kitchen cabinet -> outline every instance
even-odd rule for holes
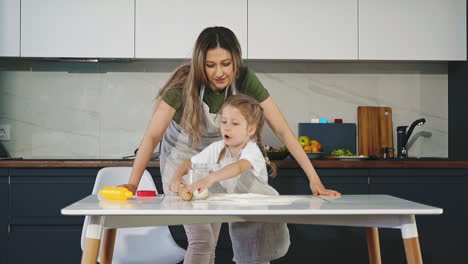
[[[97,169],[16,169],[10,169],[11,178],[10,187],[10,235],[8,249],[8,263],[77,263],[81,257],[81,250],[80,243],[82,226],[84,217],[61,216],[60,209],[91,193]]]
[[[65,226],[45,225],[30,225],[24,226],[20,225],[16,225],[12,227],[10,240],[8,262],[9,264],[18,263],[79,263],[82,254],[80,246],[80,241],[82,225]]]
[[[293,224],[287,224],[290,231],[291,243],[288,253],[282,258],[271,263],[301,263],[305,259],[327,260],[328,263],[345,263],[352,259],[352,263],[364,263],[368,262],[365,229],[353,227],[328,226]],[[364,168],[362,169],[317,169],[317,172],[325,186],[328,188],[337,190],[345,194],[369,194],[368,182],[369,170]],[[309,185],[309,181],[302,169],[280,169],[276,178],[270,179],[270,183],[281,195],[296,194],[301,194],[308,195],[312,194]],[[340,255],[335,253],[340,251]]]
[[[7,213],[0,215],[0,263],[77,263],[81,258],[80,240],[83,217],[64,216],[60,214],[60,209],[91,193],[97,173],[100,168],[85,168],[0,168],[0,210]],[[445,212],[439,216],[418,216],[417,220],[424,263],[458,263],[460,259],[468,259],[468,254],[462,247],[468,243],[468,230],[465,226],[468,221],[468,214],[463,208],[468,202],[468,169],[377,169],[376,168],[318,168],[317,171],[326,187],[338,190],[344,194],[387,194],[443,208]],[[368,263],[366,237],[364,228],[290,224],[291,246],[286,256],[272,262],[273,264],[292,263],[299,263],[304,259],[327,260],[328,263]],[[270,179],[270,184],[281,194],[311,194],[308,178],[300,168],[280,168],[277,177]],[[400,231],[391,229],[380,229],[380,235],[383,263],[405,263],[405,257]],[[232,250],[227,225],[223,224],[217,248],[217,260],[221,263],[232,263]],[[185,233],[182,226],[171,226],[170,230],[177,243],[183,247],[187,245]],[[162,192],[161,174],[158,167],[147,168],[152,175],[157,188]],[[11,227],[8,235],[8,223]]]
[[[0,57],[20,57],[20,0],[0,0]]]
[[[8,234],[8,228],[9,206],[8,199],[9,195],[8,188],[9,190],[8,180],[8,176],[9,168],[0,168],[0,211],[3,213],[0,213],[0,264],[7,264],[7,256]]]
[[[45,0],[38,1],[32,0],[21,0],[21,57],[69,57],[92,58],[134,58],[134,0],[102,0],[98,1],[88,0],[71,0],[67,1]]]
[[[274,59],[353,60],[358,60],[358,30],[358,0],[314,0],[306,1],[294,0],[285,2],[280,0],[257,0],[248,2],[248,59]]]
[[[306,60],[439,60],[445,61],[466,60],[466,0],[406,0],[314,0],[306,1],[294,0],[287,2],[276,0],[235,1],[223,2],[212,0],[189,1],[135,0],[71,0],[67,1],[45,0],[0,0],[0,57],[119,58],[130,58],[183,59],[190,58],[196,38],[203,29],[209,26],[226,26],[234,31],[243,49],[243,58],[255,59]]]
[[[8,192],[4,192],[0,189],[0,206],[3,207],[2,201],[8,206],[9,199],[10,209],[9,214],[5,214],[7,224],[9,215],[11,229],[9,235],[8,247],[0,247],[4,249],[8,248],[8,263],[77,263],[81,259],[82,251],[80,246],[82,227],[84,217],[61,216],[60,210],[78,200],[91,194],[99,168],[14,168],[9,171],[11,176],[10,189],[10,195],[8,199]],[[153,176],[158,190],[162,190],[162,185],[159,174],[159,169],[148,169]],[[0,168],[0,188],[3,187],[2,182],[6,182],[5,186],[8,187],[8,178],[1,177],[3,170],[9,170]],[[8,235],[2,233],[0,228],[0,244],[7,239]],[[4,225],[3,219],[0,218],[0,227]]]
[[[136,23],[135,46],[135,58],[190,58],[196,40],[200,32],[205,28],[211,26],[225,26],[232,30],[237,36],[245,55],[247,48],[247,0],[235,1],[222,1],[210,0],[190,1],[174,0],[176,1],[150,0],[138,0],[136,3]]]
[[[466,0],[397,0],[393,1],[383,0],[359,0],[359,60],[442,60],[446,61],[455,60],[466,60]]]
[[[468,221],[468,213],[465,208],[468,203],[468,169],[370,169],[370,194],[386,194],[437,207],[443,208],[443,214],[439,216],[418,216],[416,219],[420,236],[419,239],[424,263],[459,263],[464,259],[468,259],[468,253],[465,248],[468,243],[468,229],[465,225]],[[395,254],[399,252],[404,252],[401,234],[398,230],[380,229],[380,235],[382,255],[382,263],[405,263],[405,254]]]
[[[345,194],[369,194],[368,181],[369,172],[368,169],[316,169],[316,170],[322,181],[328,188],[337,190]],[[282,195],[296,194],[297,195],[308,195],[312,194],[309,185],[309,181],[306,175],[302,169],[279,169],[277,177],[269,179],[269,183]]]

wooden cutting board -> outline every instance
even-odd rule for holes
[[[392,109],[389,107],[382,107],[360,106],[358,108],[358,150],[360,155],[375,155],[379,157],[383,157],[382,148],[386,147],[389,148],[393,148],[393,136],[392,113]],[[393,157],[393,151],[389,151],[389,157]]]

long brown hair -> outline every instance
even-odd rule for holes
[[[252,125],[256,127],[255,133],[251,138],[256,138],[256,142],[258,146],[262,152],[265,159],[266,164],[271,168],[270,176],[275,177],[277,173],[277,168],[275,164],[271,163],[264,148],[262,137],[262,132],[265,121],[264,113],[263,109],[258,101],[251,97],[243,94],[236,94],[238,95],[233,95],[227,98],[220,110],[220,113],[227,106],[231,106],[239,110],[242,115],[246,120],[248,125]],[[217,163],[223,158],[227,149],[226,144],[219,155]]]
[[[158,103],[168,90],[178,86],[183,86],[183,112],[181,120],[181,125],[189,136],[191,146],[196,146],[200,144],[202,135],[204,132],[202,117],[203,112],[202,101],[199,97],[202,85],[209,88],[210,84],[205,71],[205,63],[208,50],[220,47],[230,52],[232,56],[234,71],[233,75],[235,76],[227,88],[235,89],[235,82],[243,66],[241,48],[238,40],[234,33],[229,29],[224,27],[208,27],[201,32],[196,41],[191,60],[178,67],[174,72],[158,94]]]

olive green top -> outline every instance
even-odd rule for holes
[[[268,92],[251,69],[244,67],[236,80],[236,84],[237,92],[249,95],[261,103],[270,96]],[[183,86],[175,86],[167,91],[163,96],[164,101],[176,110],[173,120],[180,124],[183,112]],[[216,94],[210,89],[206,88],[204,93],[203,100],[208,106],[210,110],[210,113],[217,113],[224,102],[225,98],[225,93],[223,92]]]

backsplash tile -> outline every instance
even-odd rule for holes
[[[57,62],[16,62],[9,60],[10,64],[0,62],[0,123],[7,123],[11,125],[12,140],[0,142],[11,156],[20,156],[26,158],[118,158],[131,154],[140,143],[153,111],[155,96],[172,72],[182,61],[158,61],[110,62],[77,65]],[[426,118],[426,124],[415,129],[409,152],[409,156],[427,156],[448,157],[448,82],[446,63],[402,63],[310,62],[252,61],[249,64],[280,107],[293,131],[297,133],[297,122],[306,122],[313,118],[341,118],[346,122],[356,122],[358,105],[393,107],[394,142],[396,147],[396,125],[409,125],[415,120],[422,117]],[[278,147],[282,145],[267,125],[263,135],[265,143]]]

